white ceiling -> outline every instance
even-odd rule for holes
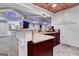
[[[31,15],[29,16],[34,15],[36,14],[26,11],[26,9],[25,8],[20,6],[20,5],[13,3],[0,3],[0,8],[13,8],[18,10],[23,14],[27,16]],[[24,12],[24,10],[25,10],[25,11]]]
[[[30,3],[21,3],[23,4],[19,3],[18,4],[14,3],[0,3],[0,8],[8,8],[8,7],[17,9],[18,10],[24,14],[24,15],[28,16],[31,15],[29,16],[34,15],[38,15],[47,14],[45,15],[49,16],[53,15],[53,13],[43,9],[36,6]]]

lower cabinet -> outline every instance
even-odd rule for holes
[[[49,39],[49,40],[37,43],[34,43],[31,41],[28,42],[28,56],[53,56],[53,47],[54,47],[60,43],[60,31],[56,32],[47,34],[44,35],[56,36],[55,37],[54,39]]]
[[[53,47],[54,47],[59,44],[60,44],[60,30],[57,32],[46,34],[44,35],[48,35],[56,37],[53,39]]]
[[[32,41],[29,41],[28,44],[28,56],[53,56],[53,39],[49,39],[49,40],[38,43],[32,43]]]

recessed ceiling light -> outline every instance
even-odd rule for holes
[[[52,7],[56,7],[58,5],[56,4],[52,4]]]

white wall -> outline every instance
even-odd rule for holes
[[[54,15],[54,24],[56,28],[60,28],[61,32],[59,33],[61,33],[60,36],[61,42],[67,44],[74,46],[79,47],[79,6],[66,10],[59,12]],[[64,19],[65,21],[66,19],[69,20],[67,19],[76,20],[76,22],[75,23],[67,24],[62,23]],[[67,12],[67,16],[68,16],[70,17],[66,17],[64,16]]]
[[[9,27],[7,23],[8,22],[1,22],[0,20],[0,37],[3,36],[4,36],[8,35]]]

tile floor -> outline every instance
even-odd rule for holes
[[[58,46],[54,47],[54,56],[79,56],[79,48],[74,47],[64,44],[59,44]]]

